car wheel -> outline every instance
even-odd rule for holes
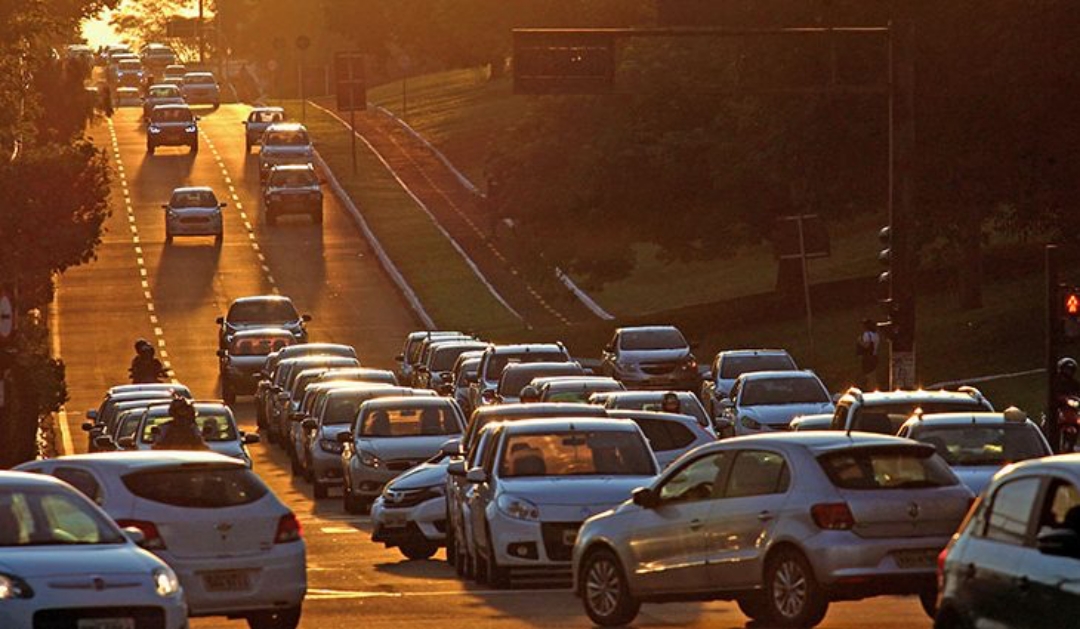
[[[154,155],[156,146],[152,145],[154,144],[148,143],[146,149],[148,154],[153,155]]]
[[[746,616],[752,620],[766,621],[769,617],[769,609],[768,602],[762,592],[755,592],[739,597],[736,602],[741,612]]]
[[[250,629],[297,629],[301,618],[301,605],[296,606],[279,610],[259,612],[250,615],[246,618]]]
[[[352,514],[363,514],[365,507],[363,500],[352,492],[350,487],[347,483],[343,485],[343,507],[346,512]]]
[[[766,565],[764,582],[766,601],[771,622],[783,627],[811,627],[819,624],[827,613],[828,601],[817,582],[812,570],[805,558],[798,552],[791,550],[780,550]]]
[[[934,618],[933,629],[973,629],[974,625],[971,621],[964,617],[962,613],[951,607],[944,607]]]
[[[290,471],[293,476],[298,476],[302,474],[303,470],[300,465],[298,457],[292,452],[290,452]]]
[[[937,592],[935,588],[934,590],[925,590],[919,593],[919,598],[922,608],[929,618],[934,619],[937,615]]]
[[[438,551],[438,545],[422,537],[417,539],[412,539],[400,545],[399,549],[405,557],[414,561],[430,559]]]
[[[222,245],[223,241],[223,235],[224,234],[220,233],[216,235],[215,236],[215,245],[216,247],[220,247]]]
[[[457,553],[456,541],[454,537],[452,525],[447,527],[445,544],[447,557],[447,563],[450,565],[456,565]],[[450,521],[449,514],[446,514],[445,522],[449,523]]]
[[[489,532],[488,535],[488,550],[485,569],[488,584],[494,588],[499,589],[508,587],[510,583],[510,578],[509,569],[499,566]]]
[[[587,614],[594,623],[601,626],[621,626],[629,623],[637,616],[641,603],[630,594],[624,573],[616,556],[610,550],[598,550],[588,556],[583,565],[580,581],[581,597]]]
[[[313,486],[314,496],[316,500],[322,499],[326,499],[328,497],[329,491],[328,485],[319,481],[316,478],[313,482]]]

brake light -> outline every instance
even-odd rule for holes
[[[279,521],[275,538],[275,543],[287,543],[301,540],[302,536],[302,531],[300,523],[294,513],[290,512],[281,517]]]
[[[117,519],[117,524],[122,528],[134,528],[138,530],[142,533],[144,539],[139,545],[143,548],[149,550],[164,550],[166,545],[157,527],[154,523],[148,521]]]
[[[852,529],[855,523],[854,517],[849,507],[846,503],[825,503],[812,506],[811,511],[812,519],[819,528],[827,530],[848,530]]]
[[[937,584],[938,592],[942,592],[945,584],[945,565],[947,556],[951,546],[951,544],[949,544],[940,552],[937,558]]]

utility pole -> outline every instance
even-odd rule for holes
[[[1045,247],[1046,297],[1046,325],[1045,352],[1047,384],[1046,389],[1046,404],[1045,419],[1046,435],[1053,452],[1058,453],[1060,446],[1060,438],[1056,413],[1058,405],[1055,395],[1053,382],[1057,369],[1059,330],[1059,306],[1060,284],[1058,268],[1058,247],[1052,244]]]
[[[204,0],[198,0],[198,15],[196,25],[196,34],[198,42],[198,57],[200,66],[204,63],[205,45],[205,41],[203,29],[204,9]]]

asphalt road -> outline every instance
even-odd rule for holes
[[[354,344],[364,365],[389,367],[405,333],[416,326],[410,314],[342,207],[328,193],[323,226],[312,225],[304,218],[285,218],[274,228],[267,227],[259,210],[257,158],[245,154],[241,124],[247,108],[228,104],[215,112],[203,111],[201,152],[190,156],[186,148],[159,148],[156,156],[148,156],[138,109],[119,109],[111,124],[99,123],[91,134],[118,167],[113,189],[113,213],[96,261],[67,272],[60,281],[54,323],[54,345],[67,364],[71,401],[67,404],[68,450],[86,451],[85,434],[79,429],[86,409],[96,406],[107,386],[125,382],[134,339],[144,336],[160,348],[178,378],[202,398],[219,397],[214,321],[235,297],[277,291],[292,297],[302,312],[312,313],[311,339]],[[457,627],[588,626],[579,602],[566,590],[493,591],[475,588],[456,579],[440,553],[433,561],[411,562],[370,542],[369,518],[345,515],[337,497],[315,504],[309,486],[291,476],[283,453],[257,444],[251,448],[256,470],[301,518],[308,547],[309,592],[302,627],[328,629],[362,623],[366,626]],[[227,203],[224,245],[216,249],[211,238],[178,239],[165,248],[161,205],[175,186],[210,184]],[[930,626],[914,598],[883,598],[833,605],[823,628],[905,628]],[[645,605],[637,626],[746,627],[746,620],[731,603]],[[192,629],[242,628],[243,622],[199,618]],[[254,414],[248,398],[241,398],[236,412],[244,428],[254,430]]]

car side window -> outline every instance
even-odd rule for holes
[[[736,380],[732,387],[728,396],[729,399],[733,402],[737,401],[737,400],[742,388],[742,380]]]
[[[717,494],[717,488],[730,453],[725,451],[711,454],[701,457],[683,466],[681,470],[669,477],[659,488],[659,498],[663,504],[693,502],[713,499]]]
[[[1062,479],[1053,479],[1049,488],[1042,508],[1038,531],[1039,534],[1057,529],[1070,529],[1080,534],[1080,492],[1074,484]]]
[[[500,444],[501,430],[497,430],[492,432],[484,449],[480,466],[491,476],[495,466],[496,453]]]
[[[836,406],[830,428],[833,430],[846,430],[846,420],[850,406],[850,402],[842,402]]]
[[[67,467],[57,467],[51,475],[67,483],[82,493],[88,498],[96,503],[101,504],[102,500],[102,494],[100,485],[95,477],[90,473],[82,469]]]
[[[790,474],[784,457],[776,452],[752,450],[746,450],[737,452],[724,494],[724,498],[734,498],[783,493],[788,490],[790,483]]]
[[[1024,545],[1027,540],[1030,522],[1035,502],[1040,490],[1041,480],[1037,478],[1023,478],[1003,484],[996,490],[985,518],[986,526],[984,536],[989,539],[1015,545]]]

